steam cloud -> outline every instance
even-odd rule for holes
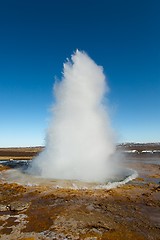
[[[114,136],[111,128],[106,106],[103,104],[105,95],[108,91],[108,88],[102,66],[97,65],[86,53],[77,50],[75,54],[71,56],[71,61],[68,60],[64,65],[63,75],[62,80],[55,84],[54,87],[55,102],[53,106],[53,116],[47,133],[45,150],[36,157],[32,162],[31,171],[44,177],[58,179],[73,179],[92,182],[103,182],[112,175],[113,167],[111,157],[115,152]]]

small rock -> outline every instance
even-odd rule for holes
[[[27,209],[30,205],[30,203],[24,203],[17,201],[13,202],[11,204],[7,205],[7,208],[11,211],[22,211]]]
[[[7,211],[7,206],[0,204],[0,211]]]
[[[89,205],[85,208],[90,211],[96,210],[95,209],[93,205]]]

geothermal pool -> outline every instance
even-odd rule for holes
[[[132,169],[127,168],[116,171],[119,173],[117,175],[109,179],[106,179],[105,183],[93,182],[89,182],[77,180],[58,179],[50,178],[44,178],[39,176],[33,175],[28,173],[27,170],[30,165],[31,161],[25,160],[20,160],[8,161],[2,160],[4,161],[0,161],[0,164],[10,167],[10,169],[3,171],[0,173],[2,182],[12,183],[16,183],[27,186],[47,186],[52,188],[77,189],[110,189],[118,187],[127,183],[131,181],[137,177],[138,175],[136,171]]]
[[[159,165],[154,163],[154,155],[147,158],[145,154],[137,154],[126,157],[123,169],[125,169],[124,173],[119,181],[115,178],[115,182],[107,183],[102,185],[94,183],[88,183],[79,181],[47,179],[23,173],[31,162],[23,160],[19,161],[0,161],[0,169],[1,211],[1,237],[3,240],[10,239],[24,239],[28,238],[45,239],[67,239],[68,235],[72,239],[87,239],[89,234],[90,238],[105,239],[128,239],[129,235],[131,240],[138,239],[159,239],[159,232],[160,226],[159,221],[160,217],[159,204],[160,197],[159,176]],[[127,183],[134,175],[134,171],[126,169],[128,168],[137,170],[139,177],[132,181]],[[153,160],[151,164],[145,162]],[[111,188],[115,188],[108,191]]]

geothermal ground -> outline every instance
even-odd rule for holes
[[[16,159],[31,159],[38,152],[43,149],[39,147],[35,148],[28,148],[0,149],[0,157],[1,161],[0,170],[0,235],[2,240],[13,239],[27,240],[42,239],[77,239],[94,240],[98,239],[109,240],[123,240],[121,239],[134,240],[156,240],[160,239],[160,144],[150,144],[144,145],[138,144],[127,144],[116,147],[125,152],[125,157],[123,163],[124,166],[137,170],[139,176],[134,180],[118,188],[107,190],[103,189],[99,190],[80,190],[53,188],[51,184],[28,184],[27,182],[22,185],[14,182],[10,182],[4,177],[9,169],[14,170],[17,166],[23,164],[20,160],[17,164]],[[4,160],[10,160],[8,166]]]

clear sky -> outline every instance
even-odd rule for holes
[[[1,0],[0,3],[0,147],[15,146],[31,146],[44,144],[45,133],[50,115],[50,108],[53,101],[52,90],[55,75],[60,79],[64,61],[68,57],[77,49],[86,51],[96,63],[103,66],[110,87],[109,100],[110,110],[112,125],[116,132],[118,142],[149,142],[160,141],[160,13],[160,0],[154,0],[42,0]]]

